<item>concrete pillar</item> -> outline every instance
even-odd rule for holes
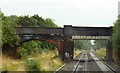
[[[71,61],[73,58],[73,46],[72,33],[72,26],[70,25],[65,25],[64,28],[64,61]],[[69,57],[67,56],[65,55],[69,55]]]
[[[106,57],[107,61],[113,61],[113,54],[112,41],[110,40],[108,40],[108,42],[106,50]]]
[[[64,53],[65,55],[64,57],[67,61],[67,59],[72,60],[73,58],[73,41],[70,39],[65,39],[64,48]],[[69,55],[69,57],[66,56],[66,53],[70,54]]]

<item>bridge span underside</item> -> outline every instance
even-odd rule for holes
[[[63,44],[63,38],[64,37],[60,36],[55,35],[57,36],[53,35],[39,34],[30,34],[32,35],[28,34],[30,35],[26,34],[27,35],[23,34],[25,35],[21,34],[23,35],[19,35],[21,42],[20,40],[20,44],[33,40],[43,41],[53,44],[58,48],[58,52],[59,56],[63,59],[62,55],[63,57],[63,47],[64,49]]]
[[[70,58],[73,59],[73,40],[75,39],[96,40],[96,39],[98,40],[102,39],[103,40],[108,40],[107,55],[107,59],[108,61],[112,61],[112,43],[111,39],[112,35],[112,27],[75,27],[71,25],[64,25],[64,28],[49,28],[33,27],[16,27],[15,26],[16,34],[20,36],[21,40],[21,42],[26,41],[27,38],[27,40],[29,39],[33,39],[33,40],[37,39],[46,41],[51,42],[54,44],[59,47],[61,46],[61,48],[59,48],[59,52],[63,60],[67,60],[66,56],[65,55],[66,52],[70,54]],[[60,42],[58,43],[56,45],[56,42]],[[50,40],[52,41],[49,41]],[[54,40],[54,43],[53,42]],[[59,44],[60,43],[62,44]]]

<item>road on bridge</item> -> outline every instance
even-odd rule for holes
[[[93,52],[84,52],[80,54],[73,60],[74,61],[65,64],[54,73],[67,73],[65,72],[74,73],[118,73],[114,70],[116,69],[114,69],[104,62],[98,59]]]

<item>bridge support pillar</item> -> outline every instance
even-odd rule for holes
[[[107,61],[113,61],[113,53],[112,42],[113,41],[109,40],[108,41],[106,52],[106,57]]]
[[[69,61],[73,60],[73,43],[72,38],[73,32],[72,28],[73,30],[72,25],[65,25],[64,28],[64,61]]]
[[[64,61],[69,61],[73,60],[73,43],[72,39],[66,39],[64,43]]]

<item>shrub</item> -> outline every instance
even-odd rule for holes
[[[27,56],[24,55],[27,55],[27,49],[25,49],[22,47],[21,47],[17,50],[17,54],[19,58],[23,57],[22,58]]]
[[[1,73],[7,73],[7,70],[6,65],[3,65],[1,71],[0,69]]]
[[[25,68],[27,72],[28,73],[40,73],[40,65],[37,63],[38,62],[32,59],[30,59],[26,61]]]

